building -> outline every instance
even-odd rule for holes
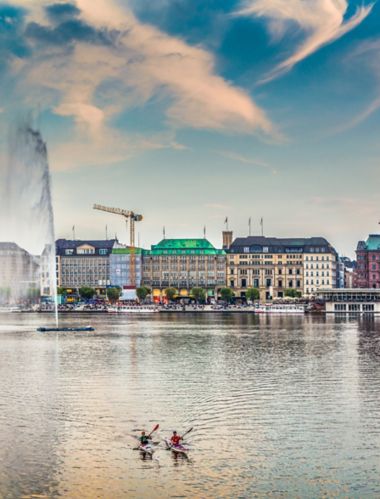
[[[292,289],[299,291],[301,295],[311,296],[321,287],[336,288],[336,264],[337,254],[333,247],[323,238],[318,237],[308,238],[288,238],[284,239],[271,237],[250,236],[235,239],[227,251],[227,285],[233,289],[237,297],[245,297],[246,290],[251,287],[259,289],[261,301],[285,297],[285,290]]]
[[[81,287],[91,287],[100,292],[111,284],[110,271],[110,256],[114,246],[117,241],[115,239],[109,240],[74,240],[58,239],[56,243],[57,277],[58,286],[68,289],[75,290]]]
[[[26,251],[13,242],[0,242],[0,303],[5,304],[18,303],[25,300],[39,296],[40,292],[39,259]]]
[[[350,289],[340,289],[326,290],[322,289],[317,292],[317,298],[325,303],[325,310],[327,313],[352,314],[367,314],[380,313],[380,289],[362,289],[352,288]]]
[[[354,272],[356,262],[351,260],[347,257],[343,256],[339,256],[337,263],[337,288],[353,288],[353,270]]]
[[[359,241],[357,247],[356,252],[357,264],[354,273],[354,288],[380,288],[380,235],[376,234],[370,234],[366,241]]]
[[[192,288],[199,287],[205,289],[209,297],[217,296],[217,290],[225,286],[226,278],[226,254],[224,250],[216,249],[207,239],[163,239],[160,243],[151,246],[151,250],[143,250],[143,284],[151,288],[154,299],[159,300],[164,294],[164,290],[169,287],[175,287],[181,296],[188,296]]]
[[[115,242],[109,258],[110,264],[110,281],[111,285],[125,289],[133,289],[141,285],[142,275],[142,249],[123,245],[117,242]],[[134,273],[134,279],[132,276]]]

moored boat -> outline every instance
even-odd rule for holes
[[[302,304],[262,304],[254,307],[254,313],[261,314],[305,314],[305,306]]]

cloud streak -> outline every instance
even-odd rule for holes
[[[371,12],[373,4],[358,7],[356,11],[349,19],[345,19],[348,7],[348,0],[245,0],[236,15],[243,16],[263,17],[268,20],[268,27],[274,41],[278,41],[284,37],[287,32],[294,31],[294,26],[298,27],[303,35],[302,40],[291,55],[273,69],[262,82],[266,82],[274,79],[291,70],[295,65],[308,57],[324,46],[340,38],[360,24]]]
[[[111,0],[77,0],[76,4],[45,2],[45,11],[32,7],[26,19],[23,37],[31,52],[29,57],[12,59],[12,73],[17,83],[16,89],[17,97],[26,96],[27,104],[39,103],[61,117],[73,119],[80,134],[98,139],[105,135],[111,137],[110,129],[119,115],[133,109],[142,108],[154,99],[162,104],[164,124],[169,129],[190,128],[218,130],[226,132],[257,133],[269,136],[276,136],[277,130],[265,113],[246,92],[217,74],[213,54],[198,46],[191,46],[179,38],[167,34],[152,26],[139,22],[128,8],[122,8]]]

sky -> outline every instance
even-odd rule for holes
[[[380,138],[380,3],[363,0],[167,0],[91,0],[61,1],[40,0],[14,0],[0,3],[0,163],[7,161],[7,130],[18,119],[29,114],[47,142],[52,181],[56,236],[70,238],[74,224],[76,238],[100,238],[117,235],[122,242],[129,241],[123,219],[91,209],[94,203],[130,209],[145,216],[137,227],[140,245],[147,247],[160,241],[165,225],[166,237],[203,237],[205,226],[207,238],[219,248],[226,217],[235,237],[248,235],[248,221],[251,217],[253,234],[261,234],[260,219],[266,236],[289,237],[325,236],[341,254],[353,256],[357,241],[379,230]]]

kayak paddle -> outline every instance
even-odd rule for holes
[[[149,435],[148,436],[148,440],[154,432],[157,431],[158,427],[159,429],[159,424],[157,424],[153,429]]]
[[[190,429],[185,432],[182,436],[182,440],[183,439],[185,435],[189,434],[193,429],[193,427],[190,428]]]

